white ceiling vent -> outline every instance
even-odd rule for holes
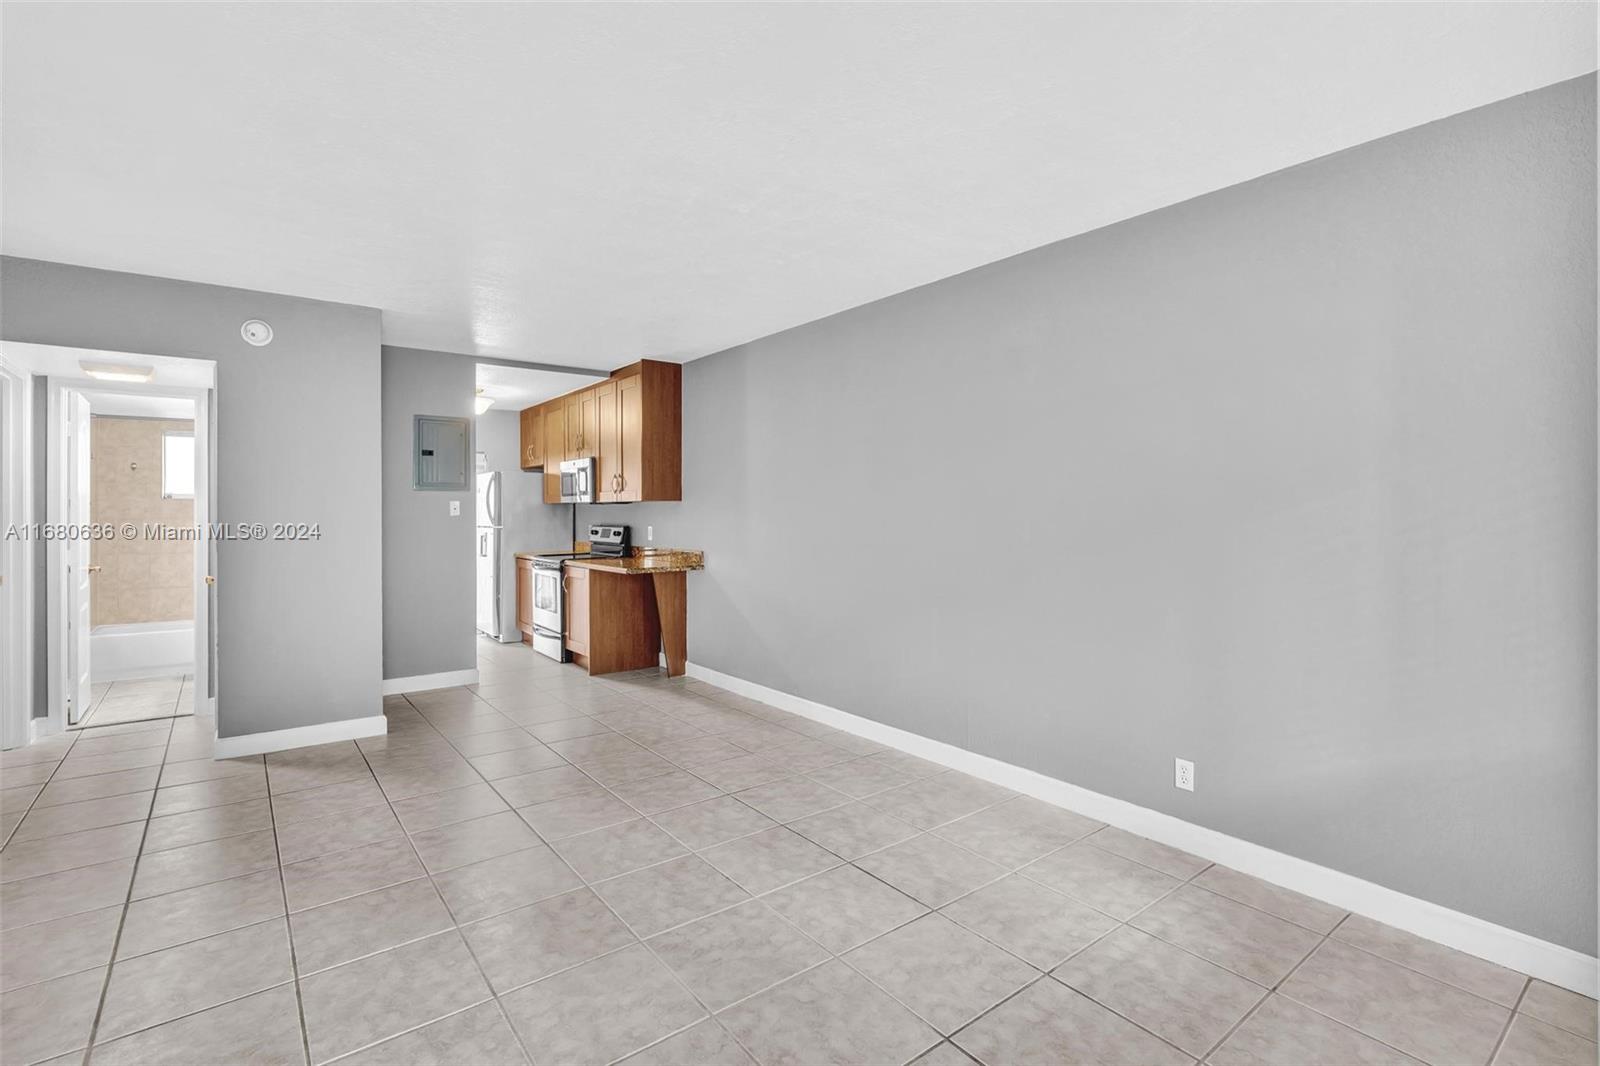
[[[264,346],[270,343],[273,337],[273,331],[269,324],[261,320],[252,320],[245,321],[241,327],[241,335],[245,341],[254,346]]]

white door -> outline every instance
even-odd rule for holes
[[[196,715],[215,714],[216,672],[216,590],[215,585],[217,545],[210,535],[216,488],[216,415],[215,390],[210,390],[197,398],[195,416],[195,474],[194,521],[201,534],[196,544],[195,563],[195,668],[193,684],[193,705]]]
[[[84,718],[90,707],[90,649],[92,582],[89,538],[81,535],[68,537],[65,542],[64,558],[66,568],[64,586],[67,590],[68,647],[67,666],[68,724],[76,724]],[[90,478],[91,462],[89,402],[78,392],[69,392],[67,398],[66,446],[67,498],[66,519],[70,530],[86,530],[90,524]]]

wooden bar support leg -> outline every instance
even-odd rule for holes
[[[687,657],[686,572],[652,574],[660,627],[662,647],[667,660],[669,676],[676,677],[685,674]]]

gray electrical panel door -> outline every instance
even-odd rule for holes
[[[471,487],[469,466],[470,422],[465,418],[417,415],[414,424],[414,488],[420,490],[463,491]]]

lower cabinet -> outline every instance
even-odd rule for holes
[[[532,608],[533,602],[533,564],[531,559],[520,557],[516,559],[516,626],[523,636],[523,643],[531,644],[533,636]]]
[[[590,571],[584,568],[563,567],[563,579],[565,596],[566,630],[564,636],[566,649],[576,656],[588,657],[590,650]]]

